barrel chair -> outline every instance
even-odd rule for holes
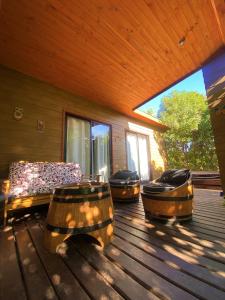
[[[134,202],[139,201],[140,189],[140,181],[139,176],[138,176],[136,171],[122,170],[121,170],[112,175],[109,180],[111,191],[113,201],[120,202]]]
[[[53,253],[60,253],[61,251],[65,251],[66,246],[65,242],[70,236],[83,234],[88,235],[96,239],[102,248],[106,246],[111,241],[113,234],[113,205],[111,197],[109,184],[97,181],[81,182],[56,188],[49,207],[46,224],[44,235],[44,242],[46,249]]]
[[[193,189],[190,170],[184,169],[179,170],[175,169],[176,170],[169,170],[164,172],[161,177],[143,186],[142,199],[145,212],[146,218],[154,218],[162,220],[166,220],[173,219],[183,221],[188,220],[192,218],[193,198]]]

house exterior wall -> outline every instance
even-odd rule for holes
[[[218,56],[203,68],[203,72],[204,80],[206,88],[209,107],[212,125],[214,136],[216,151],[218,158],[220,172],[223,189],[225,193],[225,51],[220,55]]]
[[[130,131],[141,132],[149,136],[151,157],[149,163],[151,167],[151,177],[155,179],[164,169],[165,163],[165,159],[162,154],[162,140],[157,137],[157,132],[156,128],[150,128],[148,124],[125,116],[117,112],[89,101],[81,98],[45,83],[10,69],[0,66],[0,110],[1,114],[0,123],[0,178],[6,178],[8,175],[8,168],[10,163],[14,161],[24,160],[29,161],[63,161],[64,137],[65,112],[71,113],[78,116],[91,119],[111,125],[112,131],[112,168],[114,172],[120,169],[127,168],[126,153],[126,131]],[[16,120],[14,114],[16,107],[23,109],[23,116],[21,120]],[[38,120],[44,122],[44,131],[38,130]]]

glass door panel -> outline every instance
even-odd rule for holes
[[[92,170],[93,174],[97,174],[102,175],[101,179],[104,181],[107,181],[110,175],[110,127],[107,125],[94,122],[92,122],[91,132],[92,136]]]
[[[75,162],[80,164],[81,168],[82,174],[87,175],[98,175],[96,174],[102,175],[101,180],[107,181],[110,175],[111,159],[110,145],[111,141],[111,130],[110,126],[100,123],[85,120],[73,117],[74,116],[67,115],[66,121],[67,123],[67,133],[66,148],[65,153],[67,162]]]
[[[91,160],[90,149],[91,151],[90,142],[90,123],[87,121],[76,118],[69,116],[67,116],[67,134],[66,157],[66,162],[72,162],[79,163],[83,174],[90,175]]]
[[[137,139],[137,135],[129,132],[128,134],[127,132],[127,159],[128,169],[132,171],[137,171],[138,175],[139,173],[139,159],[138,154]]]
[[[127,135],[127,161],[128,169],[132,171],[137,171],[138,174],[142,182],[143,181],[148,181],[149,179],[149,164],[148,137],[144,135],[135,133],[128,132]]]
[[[149,169],[148,150],[148,140],[147,136],[141,135],[137,135],[138,137],[138,144],[139,162],[139,172],[141,180],[141,181],[145,181],[149,180]]]

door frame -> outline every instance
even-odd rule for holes
[[[148,163],[148,171],[149,179],[150,181],[152,177],[151,166],[151,158],[150,143],[150,139],[149,135],[134,131],[130,130],[127,130],[126,128],[125,133],[125,138],[126,154],[126,165],[128,170],[128,163],[127,146],[127,136],[129,133],[133,134],[137,135],[135,136],[141,135],[145,137],[146,137],[149,147],[147,147]],[[139,158],[139,147],[137,147],[138,149],[138,160]],[[145,182],[147,181],[142,181]]]
[[[112,175],[113,169],[113,165],[112,146],[112,125],[108,123],[97,120],[72,113],[67,111],[63,111],[63,126],[62,133],[63,131],[62,138],[62,159],[65,163],[66,161],[66,156],[67,136],[67,116],[73,117],[81,120],[89,122],[90,124],[90,126],[93,122],[109,126],[109,156],[110,164],[109,175]],[[92,144],[91,142],[90,149],[90,173],[91,175],[92,161]],[[90,140],[91,138],[91,129],[90,131]]]

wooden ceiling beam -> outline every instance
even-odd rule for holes
[[[211,0],[211,3],[215,14],[216,22],[217,20],[218,29],[224,44],[225,44],[225,0]]]

